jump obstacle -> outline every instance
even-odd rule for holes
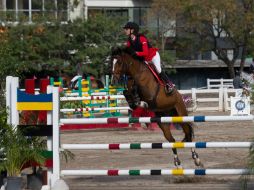
[[[59,126],[67,124],[70,122],[83,123],[96,123],[96,119],[98,123],[105,123],[109,122],[116,123],[128,123],[143,122],[147,123],[152,122],[185,122],[189,121],[200,122],[237,121],[253,121],[254,117],[253,115],[247,116],[199,116],[177,117],[147,118],[105,118],[97,119],[92,118],[82,119],[59,119],[59,103],[60,105],[59,96],[59,89],[56,87],[48,87],[48,94],[43,96],[39,95],[30,95],[22,94],[18,88],[18,78],[14,77],[7,77],[6,87],[7,91],[12,96],[6,97],[7,105],[10,109],[10,117],[8,122],[14,125],[18,125],[19,121],[18,110],[30,110],[31,108],[30,103],[36,102],[43,105],[44,109],[48,111],[47,116],[49,125],[51,124],[53,128],[52,138],[48,138],[47,144],[49,150],[53,150],[53,166],[52,171],[48,173],[48,183],[52,186],[61,176],[68,175],[107,175],[111,176],[126,175],[205,175],[216,174],[223,175],[235,175],[250,174],[248,169],[166,169],[150,170],[150,169],[134,170],[61,170],[59,153],[65,148],[86,150],[87,149],[104,149],[108,148],[113,149],[124,149],[161,148],[169,148],[173,147],[180,148],[189,148],[193,147],[202,148],[214,147],[218,148],[227,147],[233,148],[237,147],[246,148],[251,146],[252,142],[207,142],[185,143],[158,143],[110,144],[97,145],[67,144],[60,145],[60,128]],[[40,110],[40,106],[34,104],[33,110]]]
[[[123,88],[114,87],[109,85],[109,77],[110,76],[106,75],[105,80],[105,87],[103,88],[93,89],[92,86],[90,77],[87,77],[87,79],[82,79],[82,76],[76,76],[77,80],[78,80],[77,85],[77,91],[76,89],[68,90],[64,90],[65,97],[66,96],[85,97],[89,96],[98,95],[111,95],[115,94],[124,90]],[[111,100],[109,99],[85,99],[81,102],[87,107],[117,107],[118,105],[118,100],[116,99]],[[120,116],[121,114],[119,110],[119,109],[110,110],[104,109],[106,110],[97,110],[87,111],[82,114],[86,117],[93,117],[93,113],[104,112],[105,117],[112,116]],[[58,82],[54,82],[52,77],[51,79],[51,85],[64,87],[63,86],[63,81],[61,77]],[[77,101],[74,97],[73,101]],[[131,108],[129,108],[125,110],[129,110]],[[72,100],[68,100],[66,101],[70,101]]]
[[[112,106],[112,104],[90,104],[90,103],[84,107],[78,108],[66,108],[60,109],[60,112],[64,114],[68,117],[74,115],[85,117],[91,117],[95,112],[99,113],[105,117],[112,116],[119,116],[119,114],[115,114],[116,112],[120,113],[120,111],[127,111],[131,108],[127,107],[101,107],[102,105],[107,106]],[[74,125],[69,124],[71,125],[66,125],[60,129],[63,130],[74,130],[87,129],[108,128],[125,128],[129,126],[125,124],[114,125],[110,124],[104,125],[99,124],[93,125],[84,124],[78,125]],[[54,82],[53,78],[48,79],[47,78],[38,80],[36,81],[40,82],[40,89],[44,89],[39,91],[45,93],[46,93],[46,89],[49,84],[56,86],[62,86],[63,82],[64,81],[60,78],[59,82]],[[31,94],[38,94],[39,89],[35,89],[35,79],[26,79],[25,82],[25,87],[24,91]],[[74,101],[78,101],[76,97],[72,97],[73,102]],[[97,99],[96,96],[91,96],[93,97],[89,100]],[[86,94],[85,97],[88,97],[87,99],[89,99],[89,95],[90,94]],[[110,91],[114,91],[117,89],[110,89]],[[90,107],[92,106],[99,106],[97,107]],[[88,82],[90,80],[88,80],[84,82]],[[92,89],[94,90],[96,91],[96,89]],[[108,89],[104,89],[105,91]],[[102,100],[103,102],[103,98],[101,98]],[[91,89],[89,88],[91,92]],[[139,128],[134,128],[137,129]]]

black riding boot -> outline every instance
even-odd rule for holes
[[[169,79],[165,72],[161,72],[159,75],[160,77],[163,81],[165,85],[165,89],[167,94],[171,94],[172,93],[174,88],[173,85]]]

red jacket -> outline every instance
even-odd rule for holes
[[[156,53],[158,50],[157,48],[151,47],[147,39],[144,35],[138,34],[140,35],[135,36],[135,39],[129,39],[127,42],[127,47],[131,47],[135,50],[137,55],[141,57],[144,57],[145,61],[151,61],[152,59],[156,54]]]

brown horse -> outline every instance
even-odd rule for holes
[[[178,90],[175,88],[173,92],[169,95],[165,93],[164,86],[160,85],[149,69],[144,62],[139,60],[132,52],[130,48],[118,48],[112,51],[111,59],[112,73],[112,82],[115,83],[119,81],[122,75],[126,75],[130,78],[134,80],[129,83],[134,82],[138,89],[138,93],[140,97],[140,99],[148,104],[148,108],[155,113],[156,117],[169,116],[170,112],[172,116],[188,116],[187,110],[182,97]],[[183,141],[188,142],[192,142],[194,132],[192,127],[192,123],[188,122],[180,124],[184,132],[185,136]],[[169,125],[165,123],[157,123],[163,132],[166,139],[170,142],[175,142],[175,140],[171,133]],[[173,148],[174,158],[174,163],[176,167],[181,167],[181,163],[178,157],[176,148]],[[194,161],[197,166],[201,165],[200,158],[199,160],[198,155],[193,147],[191,150]],[[131,89],[130,85],[127,86]],[[130,89],[126,89],[129,91]]]

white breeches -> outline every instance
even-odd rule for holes
[[[161,73],[161,65],[160,56],[158,52],[156,52],[156,55],[152,58],[152,62],[155,66],[157,70],[158,73]]]

